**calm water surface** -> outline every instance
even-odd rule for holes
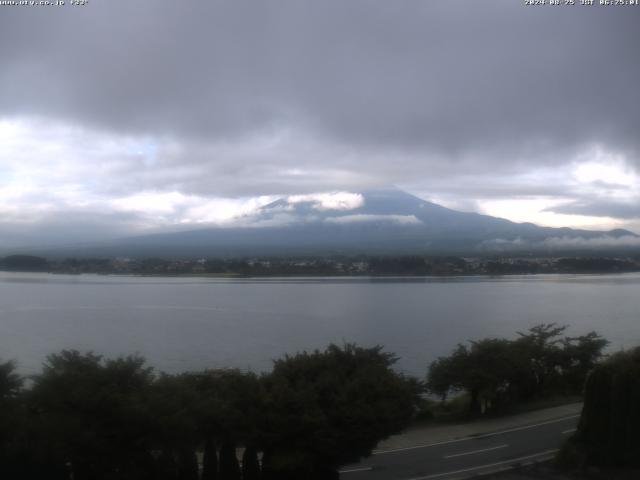
[[[515,332],[545,321],[571,325],[568,333],[578,335],[594,329],[612,341],[612,349],[640,345],[640,274],[579,276],[555,275],[492,278],[482,277],[387,279],[352,278],[274,279],[220,279],[96,276],[90,275],[75,276],[0,272],[0,359],[16,359],[22,373],[36,373],[47,354],[66,348],[90,350],[110,356],[139,352],[154,366],[168,372],[228,366],[261,371],[269,370],[273,358],[304,349],[324,348],[329,342],[355,342],[366,347],[379,344],[401,356],[398,369],[422,377],[430,360],[449,352],[458,342],[492,336],[515,337]]]

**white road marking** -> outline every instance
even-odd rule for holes
[[[467,452],[449,455],[442,457],[446,459],[453,458],[468,455],[485,452],[499,449],[508,447],[509,445],[508,444],[504,444],[499,446],[482,449]]]
[[[507,433],[529,429],[550,424],[557,423],[567,420],[579,417],[581,415],[579,414],[569,416],[532,425],[517,427],[505,430],[474,436],[438,442],[407,447],[396,448],[394,449],[373,451],[371,455],[378,455],[392,453],[436,446],[460,442],[491,437]]]
[[[374,468],[370,467],[363,467],[361,468],[357,468],[344,470],[340,470],[339,472],[340,474],[351,473],[367,471],[370,471]]]
[[[517,463],[521,461],[552,454],[557,452],[558,448],[554,450],[550,450],[530,455],[499,462],[453,471],[435,474],[419,477],[415,477],[407,480],[427,480],[435,478],[469,472],[471,471],[480,470],[507,464],[512,464]]]
[[[572,428],[574,429],[570,429],[562,431],[561,433],[564,435],[575,432],[578,429],[576,428]]]

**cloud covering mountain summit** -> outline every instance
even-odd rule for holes
[[[501,252],[561,252],[570,250],[640,249],[640,237],[627,230],[596,231],[543,227],[528,223],[517,223],[495,217],[449,209],[395,188],[384,188],[359,192],[337,192],[301,197],[285,197],[268,204],[251,213],[217,227],[165,234],[129,238],[116,243],[121,252],[135,252],[139,255],[160,254],[178,254],[183,256],[337,254],[394,254],[398,253],[433,254],[453,253],[462,254],[483,254]]]

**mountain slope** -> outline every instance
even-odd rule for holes
[[[253,214],[241,218],[229,226],[128,238],[108,247],[109,252],[130,255],[181,255],[196,256],[219,255],[271,255],[384,253],[442,253],[475,254],[505,251],[515,252],[564,251],[568,249],[591,250],[640,248],[640,237],[626,230],[613,230],[608,232],[542,227],[529,223],[517,223],[503,219],[475,213],[455,211],[421,199],[398,189],[388,188],[361,192],[287,197],[265,206]]]

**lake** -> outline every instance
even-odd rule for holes
[[[640,274],[600,275],[541,275],[535,276],[428,278],[294,278],[242,279],[174,278],[85,275],[81,276],[0,272],[0,359],[16,359],[21,373],[37,373],[46,355],[66,348],[89,350],[109,356],[139,352],[157,369],[172,373],[207,368],[232,367],[262,371],[270,370],[272,360],[286,353],[325,347],[331,342],[354,342],[363,346],[381,345],[401,357],[396,368],[409,374],[423,376],[430,361],[451,351],[457,343],[491,336],[516,337],[516,332],[540,323],[554,322],[570,325],[569,335],[579,335],[595,330],[610,340],[612,350],[640,345]]]

